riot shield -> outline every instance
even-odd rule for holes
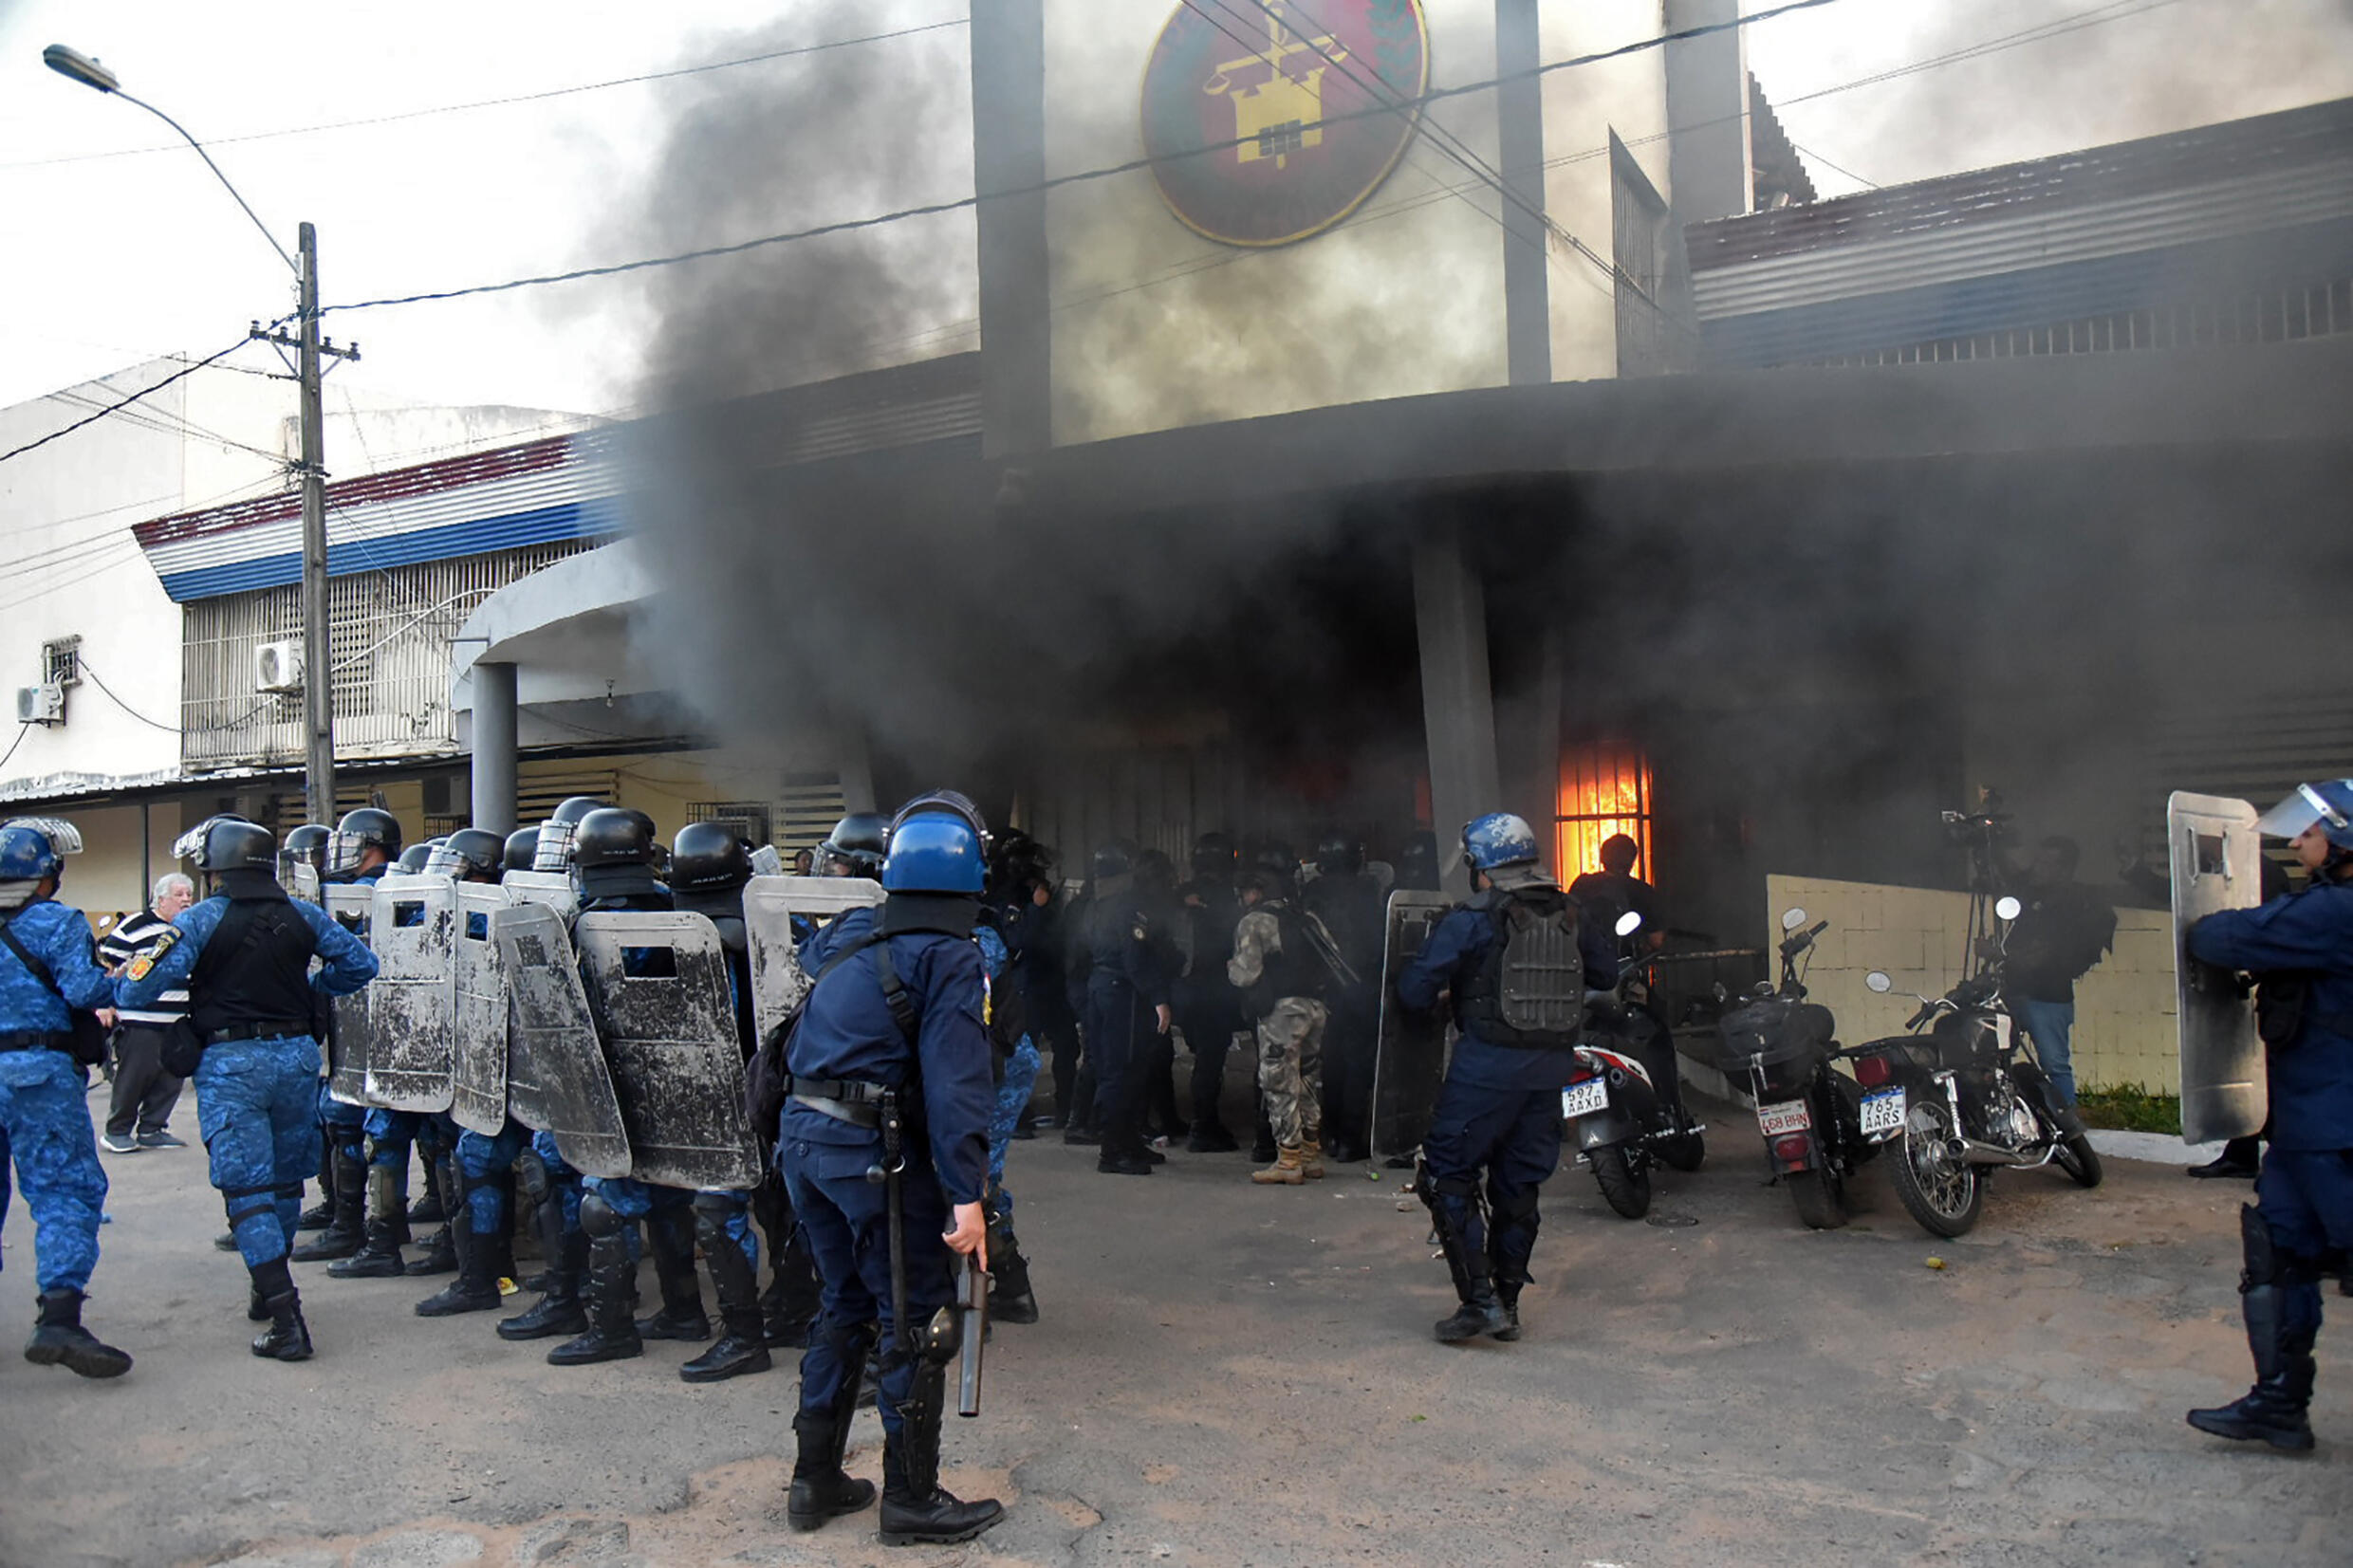
[[[2177,792],[2168,799],[2167,819],[2175,939],[2182,1134],[2192,1144],[2257,1134],[2269,1116],[2266,1064],[2252,1006],[2233,977],[2189,958],[2185,934],[2198,918],[2225,910],[2252,908],[2261,901],[2260,847],[2256,810],[2245,801]]]
[[[510,903],[540,905],[553,910],[567,923],[579,910],[578,893],[568,876],[561,873],[511,872],[505,875],[500,885],[508,891]]]
[[[374,887],[370,943],[379,960],[379,973],[367,989],[371,1050],[363,1074],[366,1103],[396,1111],[432,1115],[451,1108],[456,1003],[454,946],[456,900],[454,880],[445,875],[387,875]]]
[[[1397,981],[1406,964],[1418,953],[1436,925],[1454,905],[1443,893],[1406,890],[1391,893],[1387,904],[1380,1005],[1380,1022],[1373,1076],[1371,1142],[1377,1156],[1411,1156],[1427,1133],[1444,1079],[1448,1041],[1446,1021],[1441,1014],[1417,1014],[1404,1007],[1397,997]]]
[[[370,1052],[369,987],[357,992],[332,998],[326,1055],[329,1097],[347,1105],[366,1106],[365,1080]],[[326,912],[361,943],[370,946],[373,888],[364,884],[333,884],[323,887],[321,900]]]
[[[497,913],[512,902],[507,889],[495,884],[459,883],[456,890],[458,917],[454,943],[456,999],[452,1115],[461,1127],[492,1137],[504,1128],[508,1114],[509,1001],[505,973],[492,928]]]
[[[709,918],[693,913],[604,912],[581,914],[574,932],[587,998],[602,1037],[628,1135],[634,1176],[655,1185],[689,1189],[747,1190],[759,1184],[763,1166],[745,1114],[744,1057],[736,1027],[728,961],[716,928]]]
[[[564,918],[545,904],[518,903],[493,913],[492,930],[508,982],[511,1029],[508,1066],[509,1099],[513,1116],[528,1127],[551,1133],[563,1158],[586,1175],[626,1177],[632,1170],[627,1134]]]
[[[797,958],[796,917],[821,923],[852,909],[880,906],[885,895],[879,883],[862,878],[780,876],[754,876],[745,887],[744,907],[757,1039],[764,1041],[798,1008],[814,980],[801,970]]]
[[[282,867],[282,881],[289,896],[315,904],[322,903],[322,882],[317,869],[306,861],[297,861]]]

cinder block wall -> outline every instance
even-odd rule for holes
[[[1775,875],[1768,877],[1767,949],[1778,947],[1782,913],[1794,906],[1832,924],[1818,941],[1806,978],[1810,997],[1834,1010],[1843,1043],[1899,1033],[1918,1005],[1912,994],[1939,996],[1965,974],[1968,898],[1965,894]],[[2174,1095],[2179,1087],[2171,918],[2161,912],[2120,908],[2114,950],[2077,984],[2077,1021],[2071,1042],[2078,1082],[2084,1087],[2137,1085]],[[1885,997],[1869,991],[1863,978],[1874,968],[1890,973],[1896,990]]]

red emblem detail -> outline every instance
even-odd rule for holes
[[[1142,137],[1157,182],[1176,216],[1203,235],[1230,244],[1259,247],[1283,245],[1322,232],[1353,212],[1385,179],[1412,138],[1428,76],[1428,36],[1419,0],[1214,0],[1207,6],[1179,5],[1163,28],[1145,72],[1142,101]]]

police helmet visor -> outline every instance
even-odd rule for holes
[[[2296,790],[2258,819],[2257,828],[2263,835],[2292,840],[2316,825],[2325,826],[2332,837],[2353,831],[2353,820],[2333,804],[2309,784],[2300,784]]]
[[[84,848],[82,837],[73,823],[60,819],[46,817],[22,817],[8,821],[1,828],[24,828],[40,833],[47,839],[54,853],[62,857],[83,853]]]
[[[568,870],[573,862],[579,825],[573,821],[550,821],[542,824],[533,854],[532,871],[543,873],[561,873]]]
[[[423,869],[425,874],[462,877],[473,871],[488,869],[470,857],[445,843],[433,847],[426,858]]]
[[[331,873],[341,874],[360,870],[365,852],[371,846],[380,848],[380,842],[376,837],[366,833],[338,829],[329,834],[326,852],[326,869]]]
[[[750,867],[754,876],[784,876],[787,869],[781,853],[771,844],[753,850],[750,855]]]
[[[194,862],[202,858],[207,839],[215,819],[209,819],[186,831],[176,839],[173,848],[173,855],[177,859]]]

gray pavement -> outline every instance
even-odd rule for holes
[[[1302,1190],[1251,1188],[1245,1155],[1172,1157],[1154,1178],[1105,1178],[1052,1134],[1017,1146],[1010,1174],[1047,1320],[995,1334],[983,1420],[949,1425],[949,1485],[1007,1499],[1010,1521],[971,1547],[890,1553],[875,1545],[871,1513],[802,1537],[784,1527],[791,1371],[691,1389],[674,1375],[692,1346],[655,1345],[642,1360],[567,1372],[496,1338],[484,1316],[428,1323],[408,1309],[439,1282],[340,1282],[299,1268],[321,1356],[296,1367],[249,1357],[242,1269],[209,1245],[221,1221],[196,1149],[110,1159],[115,1190],[90,1321],[140,1358],[129,1377],[102,1386],[0,1356],[0,1565],[196,1564],[324,1568],[481,1564],[1114,1563],[2012,1564],[2343,1564],[2353,1559],[2353,1375],[2343,1332],[2323,1337],[2318,1455],[2289,1460],[2201,1437],[2180,1422],[2187,1405],[2234,1396],[2248,1377],[2235,1315],[2235,1208],[2246,1187],[2184,1180],[2177,1165],[2112,1161],[2106,1186],[2081,1193],[2053,1172],[2001,1175],[1975,1235],[1936,1244],[1914,1227],[1877,1171],[1861,1183],[1857,1224],[1836,1234],[1803,1231],[1735,1111],[1718,1110],[1703,1172],[1663,1177],[1651,1224],[1615,1219],[1579,1171],[1555,1176],[1522,1342],[1447,1349],[1428,1337],[1449,1292],[1398,1174],[1352,1168]],[[20,1204],[9,1217],[1,1292],[29,1322],[31,1230]],[[850,1467],[878,1474],[879,1430],[862,1415]]]

